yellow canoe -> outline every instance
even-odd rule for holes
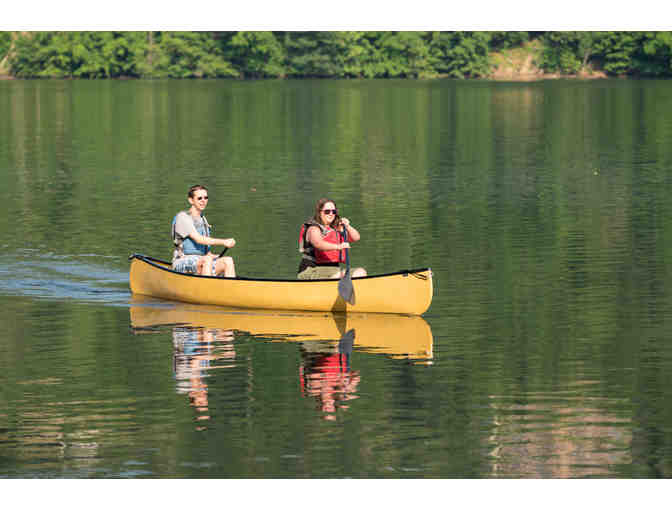
[[[137,332],[161,326],[189,326],[224,331],[229,330],[240,331],[271,340],[299,342],[308,349],[313,345],[321,350],[330,345],[336,349],[339,340],[349,333],[354,340],[355,349],[384,354],[393,357],[407,358],[419,360],[431,360],[433,355],[433,338],[430,326],[422,317],[413,316],[357,313],[303,312],[293,312],[277,310],[251,310],[226,307],[159,302],[150,298],[134,296],[130,310],[131,327]]]
[[[338,280],[288,280],[256,279],[243,277],[221,278],[180,273],[172,271],[170,263],[135,253],[131,258],[129,278],[131,293],[190,303],[260,309],[343,312],[357,312],[420,315],[428,309],[431,303],[433,292],[432,271],[428,268],[401,271],[394,273],[352,279],[356,302],[354,306],[347,303],[338,295]]]

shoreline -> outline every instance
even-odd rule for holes
[[[187,80],[226,80],[242,82],[249,81],[296,81],[313,79],[346,81],[369,80],[400,80],[417,81],[446,80],[466,82],[488,82],[510,82],[519,83],[566,79],[571,80],[582,80],[586,81],[610,79],[627,80],[635,80],[641,78],[632,76],[610,76],[602,72],[594,72],[566,75],[555,73],[533,73],[519,74],[503,71],[499,71],[487,77],[459,79],[446,77],[424,78],[318,78],[311,77],[295,78],[254,78],[250,79],[230,78],[146,78],[124,77],[89,79],[91,78],[57,77],[46,77],[20,78],[9,75],[0,75],[0,81],[18,81],[57,80],[80,81],[121,81],[144,80],[148,81],[157,80],[183,81]],[[660,77],[650,79],[668,79]]]

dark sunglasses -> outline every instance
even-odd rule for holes
[[[196,197],[196,200],[208,200],[208,196],[203,196],[201,197]]]
[[[332,214],[336,215],[337,213],[337,209],[325,209],[321,211],[325,214]]]

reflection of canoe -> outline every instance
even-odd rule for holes
[[[172,271],[169,263],[141,255],[131,255],[130,286],[132,293],[191,303],[240,307],[244,308],[349,312],[391,313],[417,315],[424,313],[430,307],[433,292],[432,273],[430,269],[419,269],[352,279],[357,303],[350,306],[338,294],[338,280],[278,280],[243,278],[220,278],[179,273]]]
[[[135,329],[174,325],[187,325],[197,327],[243,331],[259,337],[308,343],[321,340],[336,342],[347,332],[354,329],[354,344],[356,348],[397,356],[419,359],[432,359],[433,339],[431,329],[423,317],[411,316],[355,313],[301,312],[238,309],[201,305],[159,302],[150,298],[134,297],[130,312],[131,326]]]

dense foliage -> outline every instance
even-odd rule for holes
[[[542,67],[547,70],[569,74],[575,73],[585,69],[591,63],[611,75],[668,76],[672,75],[672,32],[549,32],[543,35],[545,46]]]
[[[0,60],[6,55],[5,67],[12,76],[23,78],[55,77],[90,78],[296,78],[313,77],[336,78],[487,78],[492,72],[491,55],[535,43],[543,47],[534,64],[546,72],[570,75],[589,70],[600,70],[609,75],[668,76],[672,74],[672,32],[421,32],[374,31],[370,32],[285,32],[242,31],[238,32],[40,32],[18,33],[0,32]]]
[[[11,33],[7,32],[0,32],[0,61],[4,57],[8,50],[10,46],[11,42]]]

